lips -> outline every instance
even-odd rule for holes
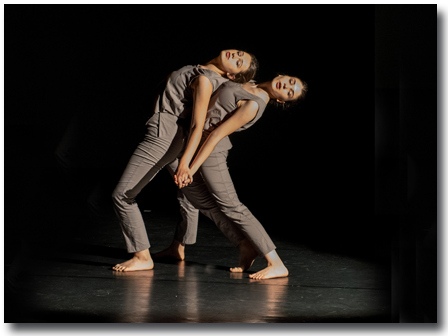
[[[279,82],[278,81],[276,85],[277,89],[280,89],[281,87],[281,83]]]

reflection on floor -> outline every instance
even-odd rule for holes
[[[112,271],[110,267],[129,256],[124,249],[124,241],[117,226],[107,225],[78,228],[66,231],[58,241],[66,241],[57,245],[30,243],[26,246],[31,258],[25,252],[7,266],[5,308],[5,322],[124,322],[131,323],[160,322],[245,322],[390,322],[390,276],[387,265],[355,256],[320,251],[303,245],[294,244],[279,236],[272,236],[279,254],[290,271],[290,277],[256,281],[249,278],[249,274],[263,268],[266,262],[258,258],[248,272],[237,274],[228,272],[229,267],[235,266],[238,259],[237,251],[209,221],[201,219],[197,244],[186,247],[186,261],[170,261],[156,262],[154,270],[122,273]],[[157,252],[170,244],[176,220],[166,214],[144,213],[145,221],[152,246],[150,251]]]

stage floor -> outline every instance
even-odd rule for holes
[[[185,322],[216,323],[387,322],[391,322],[391,308],[390,271],[388,265],[373,258],[325,250],[293,242],[284,235],[271,234],[279,254],[290,273],[289,277],[264,280],[251,280],[248,275],[265,267],[265,261],[258,257],[249,271],[242,273],[230,273],[228,268],[237,265],[238,252],[225,238],[209,220],[201,217],[197,243],[186,247],[186,261],[157,261],[153,270],[121,273],[110,270],[112,266],[130,256],[125,251],[124,240],[117,224],[93,224],[73,225],[47,240],[42,236],[33,241],[22,241],[22,252],[6,265],[5,290],[5,322],[53,322],[170,323]],[[144,215],[151,244],[151,252],[156,253],[170,244],[175,227],[176,215],[153,211]],[[53,242],[56,235],[58,243]]]

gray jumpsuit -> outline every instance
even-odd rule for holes
[[[179,158],[183,151],[186,140],[186,133],[183,126],[191,115],[193,99],[193,93],[191,87],[192,82],[200,76],[205,76],[210,80],[215,92],[220,85],[227,80],[213,71],[196,66],[189,65],[173,72],[168,79],[164,91],[157,97],[154,114],[146,123],[147,129],[144,139],[137,147],[131,157],[112,195],[114,208],[120,223],[127,247],[129,253],[146,250],[150,246],[143,219],[135,199],[139,193],[165,165]],[[214,221],[222,230],[232,232],[232,228],[226,229],[226,225],[232,225],[228,218],[220,211],[215,202],[209,195],[201,199],[201,206],[197,205],[203,213]]]
[[[178,241],[190,244],[196,242],[198,211],[195,207],[201,206],[197,199],[206,199],[205,195],[208,191],[215,200],[217,205],[235,225],[251,242],[261,257],[275,249],[275,246],[263,227],[243,203],[239,201],[236,191],[229,173],[226,160],[229,150],[232,146],[229,138],[225,137],[218,144],[193,177],[193,183],[186,187],[182,188],[178,194],[178,198],[183,219],[178,225],[175,237]],[[262,115],[266,105],[263,99],[244,90],[240,84],[228,81],[221,85],[211,99],[205,122],[201,145],[212,131],[233,114],[237,107],[237,103],[241,100],[251,100],[257,102],[259,107],[257,114],[254,119],[236,131],[242,131],[253,125]],[[236,245],[245,238],[230,225],[215,222],[219,229]],[[172,172],[177,169],[178,159],[166,166]]]

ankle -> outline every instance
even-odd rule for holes
[[[184,250],[185,248],[185,243],[180,242],[176,240],[173,240],[172,244],[171,245],[172,248],[176,250]]]
[[[279,258],[278,260],[272,261],[268,261],[267,263],[268,267],[278,268],[282,268],[285,267],[283,263]]]
[[[134,254],[134,258],[144,261],[146,261],[150,259],[150,256],[149,249],[147,249],[142,251],[136,252]]]

